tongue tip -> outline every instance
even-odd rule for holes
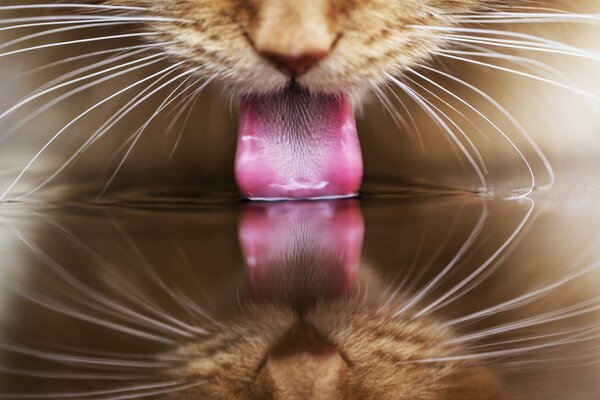
[[[247,200],[265,202],[290,201],[300,201],[307,200],[311,201],[332,200],[338,200],[354,198],[359,196],[358,191],[353,193],[334,195],[323,195],[309,196],[311,195],[303,196],[279,197],[266,197],[254,196],[250,194],[243,193],[243,195]]]

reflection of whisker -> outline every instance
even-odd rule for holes
[[[16,228],[12,223],[5,222],[11,231],[32,251],[34,255],[68,284],[72,288],[77,289],[80,293],[96,302],[91,304],[87,301],[88,306],[106,314],[110,314],[109,310],[114,310],[113,316],[118,316],[127,320],[149,328],[161,330],[165,333],[172,334],[181,335],[185,337],[191,336],[185,332],[161,322],[136,312],[113,301],[91,287],[78,280],[45,252],[25,237],[23,233]],[[117,325],[98,319],[94,319],[97,323],[102,323],[106,326],[117,327]],[[67,290],[64,294],[81,303],[86,304],[84,300],[69,294]],[[53,302],[55,305],[53,309],[57,311],[61,309],[66,312],[69,310],[65,307],[59,307],[57,302]],[[80,313],[71,310],[69,315],[83,317]],[[35,297],[25,296],[29,299],[35,301]],[[100,305],[108,307],[109,311],[99,306]],[[131,332],[144,333],[141,331],[135,330]]]
[[[96,356],[94,357],[71,354],[58,353],[45,351],[13,344],[5,341],[0,341],[0,349],[35,358],[69,365],[84,366],[88,368],[138,368],[146,370],[158,370],[175,366],[175,360],[168,362],[158,361],[153,359],[149,360],[129,359],[125,357],[114,358],[100,357]]]
[[[522,201],[528,201],[530,206],[524,216],[515,229],[496,251],[474,271],[463,280],[442,295],[437,299],[419,311],[416,315],[418,317],[426,315],[454,301],[462,295],[460,291],[464,289],[467,285],[473,281],[480,275],[485,272],[487,268],[499,258],[506,250],[509,246],[519,235],[529,220],[535,208],[535,204],[533,200],[526,198]],[[480,282],[476,282],[478,285]]]
[[[491,336],[498,335],[525,328],[547,324],[552,322],[561,321],[594,312],[600,310],[600,296],[578,304],[531,317],[490,328],[480,331],[450,339],[448,343],[462,343],[487,338]],[[595,326],[599,328],[597,324]]]
[[[199,385],[198,383],[190,384],[184,380],[174,380],[164,382],[123,387],[112,389],[89,391],[40,394],[35,393],[25,394],[18,393],[0,394],[3,398],[20,399],[51,399],[82,398],[103,396],[102,398],[106,400],[110,400],[131,399],[152,396],[159,394],[164,394],[193,387]]]
[[[469,321],[487,317],[498,313],[506,311],[529,304],[534,301],[538,300],[556,289],[585,275],[600,268],[600,261],[580,270],[568,275],[557,281],[544,287],[532,291],[507,301],[471,314],[467,315],[445,322],[443,326],[452,326]]]
[[[159,277],[149,263],[147,259],[133,241],[131,237],[124,230],[113,216],[106,210],[105,211],[111,218],[111,224],[123,239],[124,241],[137,257],[144,271],[151,279],[154,282],[181,307],[185,310],[188,308],[183,304],[180,301],[180,297],[176,295],[172,289],[166,285],[164,281]],[[188,324],[174,317],[154,303],[151,303],[156,309],[160,311],[163,318],[193,333],[202,335],[207,334],[207,331],[199,327]]]
[[[451,362],[473,360],[479,360],[499,358],[519,355],[545,349],[549,349],[577,343],[588,342],[594,340],[600,339],[600,334],[586,335],[594,332],[600,330],[600,327],[595,327],[578,334],[559,340],[546,343],[502,350],[451,356],[419,359],[406,361],[405,364],[432,363],[436,363]]]
[[[463,258],[465,254],[472,246],[476,241],[480,235],[489,215],[487,205],[484,200],[482,203],[482,210],[479,218],[472,230],[468,238],[464,242],[453,257],[448,263],[443,270],[438,273],[427,285],[411,298],[396,314],[396,315],[407,311],[429,294]]]
[[[20,296],[48,309],[67,316],[87,322],[113,330],[143,339],[165,344],[176,344],[175,340],[127,326],[89,315],[66,306],[62,303],[51,299],[51,298],[20,287],[14,283],[8,290],[12,291]]]
[[[37,370],[9,367],[0,364],[0,372],[13,375],[37,378],[68,380],[104,380],[108,379],[113,380],[125,380],[129,381],[138,380],[147,380],[156,378],[152,375],[144,374],[133,374],[123,373],[117,374],[95,373],[69,372],[50,372],[43,370]]]

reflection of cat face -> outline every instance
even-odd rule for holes
[[[339,292],[339,285],[328,285],[326,280],[340,278],[340,258],[333,248],[352,247],[353,240],[319,241],[319,232],[332,235],[324,226],[356,232],[356,218],[328,219],[332,208],[310,204],[317,217],[312,221],[304,210],[285,218],[289,203],[272,209],[273,223],[257,223],[257,211],[238,219],[239,211],[181,212],[108,209],[109,213],[95,209],[49,210],[42,219],[29,212],[21,218],[6,218],[0,245],[8,262],[1,267],[19,266],[3,277],[0,306],[5,306],[0,341],[0,393],[52,394],[126,390],[127,394],[158,392],[159,398],[188,399],[310,398],[337,399],[502,399],[499,384],[514,398],[547,399],[550,391],[560,400],[597,392],[597,299],[598,266],[585,272],[586,260],[575,266],[573,260],[581,256],[583,239],[595,228],[591,214],[544,214],[512,255],[500,265],[491,265],[458,292],[459,297],[434,315],[415,316],[477,270],[511,236],[529,210],[528,203],[445,199],[366,204],[364,253],[369,262],[360,264],[356,292],[335,299],[307,288]],[[442,285],[405,312],[404,305],[438,276]],[[258,231],[269,241],[267,227],[282,238],[271,251],[247,252],[260,246]],[[481,227],[471,248],[445,276],[439,275]],[[256,266],[267,267],[271,278],[247,274],[248,255],[256,257]],[[289,252],[293,268],[287,269],[281,246],[296,246]],[[276,224],[288,221],[300,235],[296,243],[289,238],[294,232]],[[255,290],[273,284],[267,297],[262,299]],[[476,315],[486,308],[490,314],[486,319]],[[239,253],[238,234],[246,242]],[[301,293],[312,297],[299,303]],[[315,258],[311,248],[326,257]],[[248,230],[249,221],[260,229]],[[489,215],[485,228],[479,223]],[[552,291],[539,291],[557,284]],[[296,268],[304,259],[306,268]]]
[[[501,399],[498,383],[492,375],[470,363],[458,362],[420,363],[416,360],[461,355],[460,348],[444,343],[453,336],[434,322],[395,316],[390,311],[378,311],[379,302],[368,304],[362,298],[350,300],[324,302],[308,312],[301,323],[288,309],[268,306],[256,308],[227,324],[227,329],[217,328],[209,333],[209,338],[180,348],[174,353],[188,360],[185,366],[175,371],[174,376],[186,378],[195,383],[192,388],[173,393],[169,398],[178,399],[357,399],[428,399],[432,400],[471,399]]]

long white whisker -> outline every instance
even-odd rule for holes
[[[58,84],[34,94],[20,101],[1,114],[0,115],[0,120],[4,119],[7,116],[27,104],[45,95],[53,92],[70,85],[101,75],[123,68],[140,63],[163,56],[163,54],[159,53],[146,56],[146,57],[121,64],[99,71]],[[78,91],[81,88],[77,88]]]
[[[441,85],[414,70],[410,69],[411,72],[435,86],[459,101],[473,111],[482,118],[496,130],[515,150],[523,161],[527,169],[530,176],[531,182],[529,189],[522,194],[513,197],[524,197],[528,196],[533,192],[536,185],[536,178],[533,169],[523,153],[515,143],[509,138],[507,134],[486,116],[466,101]]]
[[[487,181],[480,167],[470,153],[458,138],[454,132],[432,108],[426,99],[425,99],[411,88],[388,73],[387,77],[413,98],[420,105],[440,124],[449,137],[459,149],[472,167],[479,179],[481,187],[477,189],[480,191],[487,192],[488,188]]]
[[[74,309],[65,306],[65,305],[46,296],[26,290],[17,285],[13,285],[8,289],[28,300],[45,308],[70,317],[126,334],[158,343],[170,345],[176,344],[176,341],[163,336],[133,328],[106,320],[101,318],[94,317],[84,312],[80,312]]]
[[[81,145],[79,149],[74,153],[58,168],[50,175],[39,184],[22,195],[21,197],[25,197],[29,196],[45,186],[63,171],[69,165],[108,131],[132,109],[128,108],[125,112],[121,112],[130,105],[131,100],[109,119]],[[143,65],[124,71],[112,75],[90,83],[65,94],[53,101],[61,100],[63,96],[69,97],[89,87],[94,86],[105,81],[129,72],[135,69],[139,69],[164,60],[164,57],[155,61],[152,61]],[[151,89],[154,85],[175,69],[179,65],[175,65],[161,72],[165,72],[159,78],[159,79],[148,86],[139,94],[134,99]]]
[[[464,130],[444,112],[442,112],[440,108],[436,106],[430,101],[426,100],[429,105],[440,114],[446,118],[461,134],[461,135],[467,142],[475,154],[484,175],[488,175],[489,171],[483,158],[477,147]],[[408,80],[422,89],[456,113],[478,129],[472,121],[463,113],[455,107],[427,88],[406,75],[404,78]]]
[[[97,197],[97,199],[103,195],[110,185],[124,164],[132,150],[147,127],[154,118],[168,105],[182,94],[182,92],[175,96],[167,102],[167,100],[179,89],[179,85],[167,98],[159,108],[140,129],[118,166],[117,166]],[[189,75],[200,69],[197,67],[186,71],[165,83],[142,99],[139,102],[143,101],[176,80],[186,75]]]
[[[79,120],[92,111],[104,104],[117,97],[123,93],[167,71],[182,64],[178,63],[164,69],[130,85],[120,90],[108,97],[102,100],[79,115],[71,121],[51,138],[34,156],[27,164],[14,181],[9,186],[0,197],[2,201],[6,196],[19,181],[26,172],[47,148],[62,135],[62,133]]]
[[[164,43],[154,43],[114,48],[92,52],[66,58],[39,66],[15,75],[15,78],[21,78],[58,66],[72,62],[103,55],[108,54],[131,51],[141,49],[149,49],[162,46],[166,44],[171,44],[176,42],[168,42]],[[41,87],[45,87],[45,85]]]
[[[0,349],[27,356],[69,365],[84,365],[87,367],[95,367],[132,368],[138,368],[146,370],[161,369],[173,367],[173,364],[154,360],[149,361],[145,360],[142,361],[138,360],[118,359],[99,357],[89,357],[70,354],[65,354],[49,352],[25,347],[2,341],[0,341]]]
[[[129,65],[136,64],[147,59],[139,59],[125,64],[121,64],[115,67],[106,69],[71,81],[64,85],[59,84],[63,81],[72,77],[104,65],[113,63],[125,58],[128,58],[146,51],[148,49],[139,49],[139,50],[124,54],[84,67],[55,79],[39,88],[37,92],[27,99],[16,105],[2,115],[7,114],[44,95],[82,80],[86,80],[98,75],[102,75],[117,69],[123,68]],[[132,67],[93,81],[75,88],[47,102],[17,122],[11,125],[9,129],[4,132],[0,136],[0,143],[10,137],[21,128],[57,104],[71,97],[88,89],[133,71],[138,70],[157,63],[166,59],[166,56],[155,60]],[[150,58],[157,58],[160,54],[150,56]]]
[[[11,367],[0,365],[0,372],[13,375],[30,377],[48,379],[73,380],[125,380],[129,381],[136,380],[147,380],[152,378],[151,375],[133,374],[113,374],[91,373],[51,372],[40,370],[34,370]]]
[[[549,176],[550,181],[546,188],[550,188],[554,186],[556,179],[554,171],[549,161],[544,153],[528,132],[510,112],[497,101],[485,92],[471,84],[452,75],[425,65],[420,67],[448,78],[468,88],[481,96],[491,104],[505,116],[516,128],[533,149],[542,162]]]
[[[30,4],[22,5],[0,6],[0,11],[22,10],[37,9],[50,9],[71,8],[84,9],[107,10],[137,11],[144,11],[149,10],[149,8],[136,6],[125,6],[103,5],[84,4],[74,3],[59,3],[55,4]]]
[[[41,45],[34,46],[22,49],[11,51],[3,53],[0,53],[0,58],[14,55],[37,50],[49,48],[69,45],[111,40],[126,38],[145,37],[159,35],[155,32],[141,32],[139,33],[134,33],[115,35],[97,37],[82,39],[67,41],[52,43]]]

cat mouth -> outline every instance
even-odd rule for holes
[[[292,83],[281,91],[264,94],[250,94],[242,96],[240,108],[238,140],[235,161],[235,179],[244,197],[256,200],[271,200],[350,197],[358,194],[363,172],[362,158],[353,109],[349,96],[344,93],[314,93]]]

